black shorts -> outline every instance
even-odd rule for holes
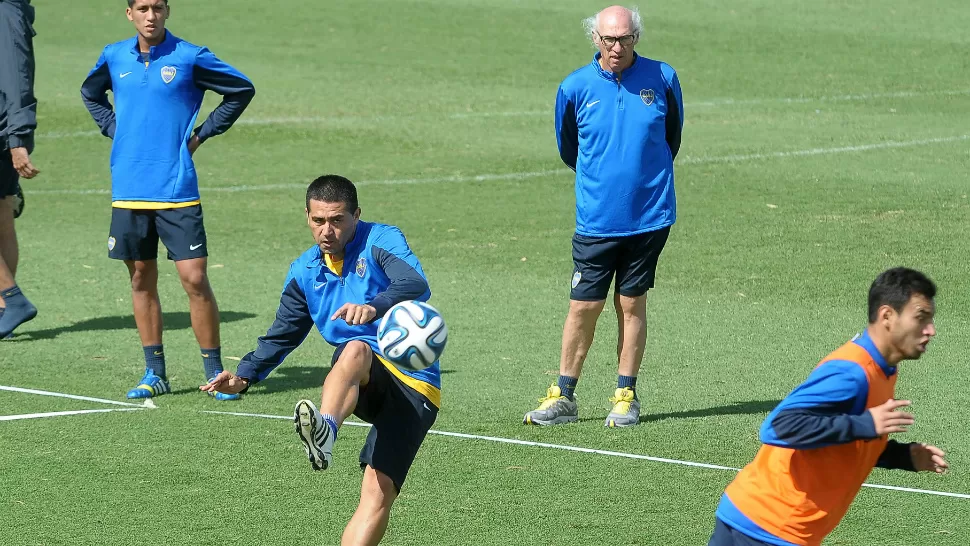
[[[719,518],[715,518],[716,522],[713,534],[707,546],[770,546],[769,544],[758,540],[748,536],[727,525]]]
[[[17,194],[19,187],[19,175],[13,166],[11,153],[9,149],[3,148],[0,152],[0,200],[9,196]]]
[[[201,205],[194,205],[188,207],[158,210],[113,208],[108,240],[109,258],[123,260],[149,261],[157,259],[159,239],[166,246],[168,259],[176,261],[207,257],[207,244]]]
[[[581,301],[599,301],[606,300],[614,274],[616,278],[616,292],[621,295],[631,297],[639,297],[646,293],[654,284],[657,263],[668,237],[670,228],[666,227],[658,230],[635,235],[619,237],[593,237],[575,234],[572,241],[574,268],[571,284],[570,299]]]
[[[423,441],[437,417],[438,408],[425,397],[402,382],[390,372],[376,355],[372,359],[369,382],[360,392],[357,405],[353,413],[358,418],[373,425],[366,439],[359,458],[362,469],[370,466],[388,476],[400,493],[410,468]],[[336,362],[347,343],[339,346],[334,353],[332,363]]]

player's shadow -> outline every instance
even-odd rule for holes
[[[284,363],[273,370],[267,378],[257,384],[258,389],[266,393],[275,392],[282,392],[322,386],[331,369],[329,362],[325,365],[320,366],[306,365],[288,365]],[[454,370],[446,369],[440,371],[445,374],[455,373]]]
[[[772,411],[781,401],[779,400],[752,400],[754,401],[739,402],[720,406],[675,412],[641,415],[640,422],[653,422],[671,419],[677,419],[707,417],[733,415],[743,415],[765,413]]]
[[[64,333],[85,332],[94,332],[135,329],[136,327],[133,315],[98,317],[70,324],[49,329],[17,332],[10,341],[23,341],[43,339],[52,339]],[[178,330],[191,328],[191,321],[189,312],[163,312],[163,330]],[[253,313],[229,311],[220,311],[220,323],[228,323],[257,317]],[[29,327],[29,322],[25,327]]]
[[[757,414],[770,412],[779,404],[781,400],[753,400],[755,401],[740,402],[707,408],[655,414],[642,414],[639,419],[640,423],[660,421],[670,419],[698,418],[716,416]],[[591,417],[578,419],[582,422],[589,421],[603,421],[604,417]]]

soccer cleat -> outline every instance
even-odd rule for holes
[[[552,425],[577,421],[578,415],[578,406],[576,401],[562,395],[559,385],[552,385],[544,398],[539,399],[540,404],[538,408],[525,414],[523,424],[542,425]]]
[[[136,387],[127,392],[127,398],[132,399],[152,398],[170,392],[170,387],[167,380],[155,374],[153,369],[148,369],[137,387]]]
[[[214,392],[208,392],[206,393],[213,397],[219,401],[233,401],[241,399],[241,394],[237,393],[224,393],[218,391]],[[207,382],[211,383],[214,377]]]
[[[303,444],[312,468],[316,470],[326,470],[332,462],[332,449],[334,441],[334,435],[330,425],[326,422],[314,404],[308,400],[300,400],[296,405],[294,415],[295,428]]]
[[[635,394],[634,390],[628,387],[616,388],[614,396],[609,399],[614,405],[605,422],[605,426],[611,428],[632,426],[639,423],[640,403]]]

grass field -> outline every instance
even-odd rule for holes
[[[272,321],[289,263],[312,243],[303,215],[303,189],[315,176],[334,171],[359,182],[364,218],[400,225],[425,269],[452,336],[443,361],[443,404],[436,430],[740,467],[755,455],[760,421],[822,357],[865,326],[865,292],[878,271],[899,264],[924,269],[939,284],[937,335],[924,359],[903,364],[897,393],[913,401],[917,424],[899,440],[932,442],[947,450],[952,470],[943,477],[874,470],[870,483],[970,494],[970,437],[965,426],[970,283],[966,274],[970,113],[969,8],[958,0],[835,2],[690,0],[642,5],[648,27],[637,51],[675,66],[684,89],[686,124],[675,171],[679,213],[650,298],[648,347],[638,389],[645,406],[641,426],[610,431],[602,426],[616,378],[613,310],[605,310],[579,387],[580,423],[552,429],[523,427],[520,419],[555,378],[571,270],[570,239],[574,225],[572,178],[557,156],[552,111],[557,84],[593,55],[579,21],[606,5],[588,1],[441,0],[308,3],[211,0],[173,3],[170,31],[209,48],[253,79],[258,95],[237,126],[196,153],[209,239],[211,279],[222,311],[223,356],[242,357]],[[356,460],[366,429],[345,426],[335,449],[335,468],[313,474],[289,422],[279,420],[210,414],[210,410],[288,416],[298,398],[317,399],[332,349],[315,335],[239,403],[220,403],[196,391],[203,369],[173,265],[160,263],[168,370],[175,394],[157,398],[157,409],[0,421],[0,544],[334,544],[356,505],[360,476]],[[18,225],[23,260],[17,279],[41,314],[0,347],[0,384],[121,401],[144,371],[124,266],[107,258],[109,147],[81,103],[78,88],[105,44],[134,35],[119,2],[75,2],[67,9],[37,1],[38,179],[24,182],[28,206]],[[705,545],[713,525],[713,511],[732,471],[434,434],[424,444],[394,511],[385,544]],[[827,545],[965,545],[970,543],[970,500],[865,487]],[[93,402],[0,390],[0,415],[123,407]]]

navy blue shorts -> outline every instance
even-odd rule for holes
[[[369,465],[391,478],[399,493],[402,488],[410,468],[423,441],[436,419],[438,408],[425,397],[402,382],[388,370],[375,354],[372,360],[368,385],[360,390],[358,402],[353,414],[360,419],[373,425],[366,439],[359,458],[362,470]],[[332,364],[336,362],[347,343],[339,346],[334,353]]]
[[[16,195],[19,188],[19,175],[13,166],[11,153],[9,149],[3,149],[0,153],[0,200],[12,195]]]
[[[600,301],[606,299],[615,275],[616,281],[616,292],[622,296],[637,297],[644,295],[654,284],[656,269],[659,257],[666,243],[671,228],[667,227],[658,230],[630,236],[616,237],[593,237],[575,234],[572,241],[574,269],[571,285],[570,299],[581,301]]]
[[[121,260],[148,261],[157,259],[159,239],[166,246],[168,259],[175,261],[207,257],[207,244],[201,205],[194,205],[188,207],[158,210],[113,208],[108,240],[109,258]]]
[[[716,522],[713,534],[707,546],[772,546],[769,544],[755,539],[746,535],[727,525],[720,518],[715,518]]]

